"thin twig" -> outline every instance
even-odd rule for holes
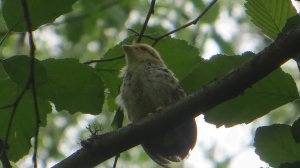
[[[5,40],[11,32],[11,30],[10,30],[6,32],[3,38],[2,38],[0,42],[0,47],[2,45]]]
[[[157,39],[156,38],[149,35],[145,35],[144,33],[144,35],[140,35],[140,33],[133,29],[129,28],[127,30],[133,33],[134,33],[135,36],[141,36],[148,39],[153,40],[153,41]]]
[[[155,0],[151,0],[150,6],[146,17],[142,28],[137,41],[138,43],[142,41],[141,40],[146,29],[148,24],[148,22],[152,14],[154,14]]]
[[[113,166],[112,168],[116,168],[118,159],[120,156],[120,154],[117,154],[115,157],[114,161]]]
[[[2,106],[1,105],[0,110],[2,110],[13,107],[15,105],[13,104],[10,104]]]
[[[155,0],[151,0],[151,4],[142,29],[140,33],[132,29],[127,29],[130,31],[134,33],[138,38],[137,42],[140,42],[142,37],[144,37],[152,40],[155,42],[151,45],[154,46],[162,39],[168,36],[185,28],[197,23],[208,11],[217,1],[218,0],[213,0],[204,10],[198,17],[187,23],[169,32],[158,37],[153,37],[149,35],[144,35],[148,22],[152,13],[154,13]],[[88,64],[102,62],[107,62],[116,60],[125,58],[123,54],[122,56],[120,56],[112,58],[104,58],[97,60],[95,60],[84,62],[84,64]]]
[[[35,125],[34,147],[34,150],[32,158],[33,163],[35,168],[37,168],[37,155],[38,139],[39,129],[41,121],[40,122],[40,117],[38,105],[37,95],[36,91],[35,78],[35,50],[36,50],[33,38],[32,28],[32,24],[30,16],[29,11],[27,0],[22,0],[22,4],[23,8],[24,16],[26,23],[27,27],[30,51],[30,56],[31,60],[30,65],[30,70],[29,83],[32,89],[32,93],[34,105],[35,119],[36,120]]]
[[[213,0],[203,11],[198,17],[187,23],[171,31],[156,38],[155,39],[154,43],[152,45],[154,46],[162,39],[168,36],[185,28],[197,23],[209,10],[217,1],[218,0]]]
[[[85,64],[89,64],[103,62],[107,62],[117,60],[122,59],[126,56],[122,55],[120,56],[119,56],[111,58],[102,58],[98,60],[93,60],[85,62],[83,63]]]
[[[139,33],[133,29],[127,29],[132,32],[137,36],[139,36],[139,39],[141,38],[144,37],[154,41],[152,45],[153,46],[154,46],[162,39],[166,37],[183,29],[197,23],[208,11],[217,1],[218,0],[213,0],[203,11],[198,17],[187,23],[177,28],[162,35],[158,37],[153,37],[149,35],[144,35],[144,31],[140,33]],[[146,21],[143,26],[144,29],[145,25],[147,26]],[[147,15],[149,18],[150,16],[149,14],[149,16]],[[139,43],[140,41],[138,40],[138,41]]]
[[[113,164],[113,168],[116,168],[117,166],[117,162],[120,156],[120,153],[116,154],[118,155],[115,155],[114,163]],[[123,125],[123,119],[124,119],[122,116],[120,119],[119,117],[119,122],[117,122],[117,128],[121,128]],[[122,114],[120,115],[124,116],[123,113],[124,115],[122,108],[121,110],[120,106],[116,112],[115,116]]]
[[[4,36],[1,40],[0,43],[0,47],[2,45],[5,40],[12,31],[18,24],[18,22],[14,24],[8,31],[4,33],[5,32],[1,32],[0,35],[4,34]]]
[[[132,29],[128,29],[128,30],[133,32],[137,35],[139,36],[137,42],[140,42],[142,38],[142,37],[146,37],[143,35],[147,27],[149,19],[150,19],[152,13],[153,14],[154,12],[155,0],[152,0],[150,4],[150,6],[145,20],[142,28],[140,33],[138,33]],[[113,58],[104,58],[97,60],[93,60],[85,62],[83,63],[85,64],[89,64],[103,62],[115,61],[116,60],[123,59],[124,57],[124,55],[120,55],[122,56],[118,56]],[[151,38],[150,36],[147,36],[147,38]],[[156,40],[154,39],[152,37],[152,40]]]
[[[11,105],[7,105],[0,108],[3,109],[12,107],[13,108],[10,116],[7,129],[6,128],[6,133],[4,138],[4,142],[2,146],[2,149],[5,149],[5,144],[8,144],[8,141],[12,125],[14,117],[15,116],[18,105],[28,88],[29,86],[29,80],[28,80],[25,86],[13,103]],[[5,155],[5,150],[2,150],[0,154],[0,157],[3,157],[1,156]]]

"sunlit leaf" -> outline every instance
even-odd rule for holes
[[[266,35],[272,39],[275,39],[277,36],[282,30],[288,18],[296,14],[297,13],[290,0],[247,0],[247,2],[245,5],[247,14],[251,17],[252,22],[262,30]]]

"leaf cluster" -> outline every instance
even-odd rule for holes
[[[81,62],[98,58],[101,54],[105,55],[100,59],[111,59],[123,55],[122,45],[132,43],[136,38],[135,34],[124,39],[119,37],[112,40],[114,34],[125,29],[126,20],[137,1],[124,2],[114,1],[100,1],[94,0],[89,2],[72,0],[57,1],[59,0],[41,1],[28,0],[33,29],[38,30],[50,26],[59,26],[54,34],[63,35],[64,46],[70,50],[65,51],[58,51],[59,59],[53,58],[56,54],[51,55],[52,51],[48,48],[50,56],[46,53],[39,53],[34,61],[35,67],[35,77],[41,123],[41,127],[47,125],[47,115],[55,111],[67,111],[71,114],[79,113],[96,115],[107,109],[112,112],[116,112],[118,108],[115,103],[122,80],[118,76],[119,72],[125,65],[125,59],[118,59],[89,65]],[[216,30],[211,31],[211,35],[220,46],[220,51],[226,54],[216,54],[208,60],[201,58],[203,47],[197,47],[198,25],[194,30],[177,32],[176,38],[167,37],[159,41],[155,47],[159,52],[167,65],[174,73],[187,93],[191,94],[223,76],[256,55],[252,52],[246,52],[240,55],[234,55],[234,45],[217,35]],[[16,54],[11,50],[0,56],[0,71],[0,139],[4,138],[12,109],[16,106],[16,114],[10,131],[8,156],[11,161],[17,161],[28,153],[31,145],[30,140],[34,135],[35,126],[33,100],[30,95],[32,88],[27,89],[19,104],[14,103],[24,89],[30,75],[30,58],[24,54]],[[220,105],[213,108],[205,113],[205,121],[216,125],[229,127],[240,124],[247,124],[267,114],[273,110],[299,98],[295,81],[290,75],[279,68],[271,74],[246,90],[243,94]],[[281,124],[277,124],[258,128],[255,135],[255,142],[256,152],[261,159],[276,167],[287,163],[300,162],[299,135],[299,118],[292,126]],[[286,30],[295,25],[299,25],[299,18],[291,1],[273,0],[248,0],[245,4],[246,13],[263,34],[273,40]],[[0,31],[18,32],[23,33],[27,31],[21,1],[17,0],[3,0],[0,22]],[[217,4],[208,12],[203,23],[212,25],[217,19],[221,6]],[[165,28],[159,25],[149,26],[146,32],[149,36],[155,37],[162,32],[167,32]],[[175,26],[182,25],[189,17],[183,10],[177,9],[182,17],[176,21]],[[202,10],[205,5],[202,1],[190,1]],[[2,47],[11,45],[17,40],[12,36]],[[123,119],[119,112],[115,114],[114,124]],[[138,30],[141,26],[139,22],[131,26]],[[142,42],[151,44],[151,39],[143,38]],[[207,34],[203,33],[201,39],[207,39]],[[163,2],[158,5],[158,8],[167,5]],[[139,10],[147,8],[141,5]],[[294,60],[299,62],[299,57]],[[242,86],[243,81],[239,81]]]

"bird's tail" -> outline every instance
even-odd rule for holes
[[[197,137],[197,129],[196,124],[194,119],[192,119],[186,122],[185,122],[162,136],[152,139],[142,144],[143,147],[146,153],[156,162],[160,165],[164,167],[168,167],[168,165],[172,162],[178,162],[183,160],[189,153],[189,152],[195,145]]]

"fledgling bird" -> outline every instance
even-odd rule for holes
[[[185,92],[180,86],[178,81],[174,75],[167,67],[156,50],[152,47],[146,44],[136,44],[132,45],[123,45],[127,64],[123,69],[121,74],[124,78],[120,93],[117,99],[117,103],[127,112],[130,121],[134,122],[139,120],[153,112],[157,112],[161,109],[176,102],[185,96]],[[195,145],[197,134],[195,119],[192,119],[179,125],[165,134],[150,140],[142,144],[143,147],[146,152],[152,159],[163,167],[168,167],[169,162],[178,162],[183,160],[187,156],[189,152]]]

